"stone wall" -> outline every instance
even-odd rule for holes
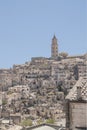
[[[68,116],[67,120],[68,118],[67,123],[68,125],[66,126],[70,129],[68,130],[78,130],[78,127],[80,129],[84,129],[82,128],[86,129],[87,127],[87,103],[83,101],[79,102],[81,101],[77,102],[76,102],[72,101],[74,102],[69,102],[68,107],[68,109],[67,118]]]

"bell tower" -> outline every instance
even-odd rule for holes
[[[55,35],[54,36],[52,39],[51,50],[51,57],[53,58],[57,58],[58,56],[58,48],[57,39]]]

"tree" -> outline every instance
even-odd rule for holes
[[[67,52],[60,52],[62,53],[58,54],[64,58],[65,58],[69,55],[68,54]]]

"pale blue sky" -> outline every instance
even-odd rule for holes
[[[22,64],[26,62],[31,60],[31,57],[36,57],[41,56],[46,57],[50,57],[51,50],[50,45],[51,47],[51,41],[54,34],[55,32],[55,34],[58,39],[59,48],[59,52],[60,52],[64,51],[69,53],[69,55],[76,55],[83,54],[87,52],[87,0],[0,0],[0,68],[8,68],[12,67],[13,64]]]

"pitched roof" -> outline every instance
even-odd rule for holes
[[[69,93],[66,97],[66,99],[73,100],[77,100],[77,87],[80,87],[81,89],[81,96],[82,100],[83,100],[87,101],[87,78],[81,78],[83,77],[79,78],[79,79],[70,91]]]
[[[53,39],[57,39],[54,33]]]

